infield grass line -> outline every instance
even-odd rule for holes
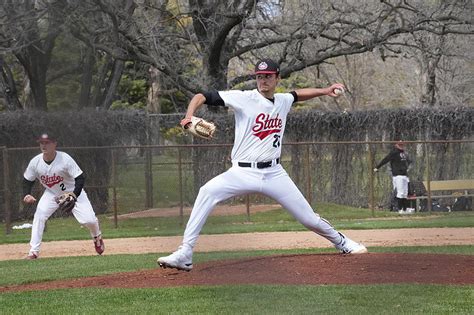
[[[425,213],[405,216],[385,211],[378,211],[373,218],[369,209],[360,209],[331,204],[319,206],[321,216],[329,220],[334,227],[339,230],[356,229],[386,229],[409,228],[471,227],[474,220],[474,211],[466,212],[438,213],[430,215]],[[246,215],[210,216],[203,229],[201,234],[218,234],[264,232],[307,231],[305,227],[295,220],[292,216],[282,209],[252,214],[249,221]],[[161,236],[181,236],[185,230],[178,217],[156,217],[127,219],[119,221],[119,227],[115,228],[113,221],[102,214],[99,219],[102,232],[106,239],[119,238]],[[43,241],[73,240],[86,240],[90,238],[88,231],[84,228],[72,217],[66,218],[55,218],[48,220],[47,227],[43,237]],[[28,243],[30,239],[31,229],[14,229],[11,234],[0,233],[0,244],[15,243]],[[3,222],[0,226],[0,231],[5,231],[5,225]],[[16,222],[15,225],[19,225],[32,222]],[[185,217],[183,223],[189,219]]]

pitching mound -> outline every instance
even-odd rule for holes
[[[451,284],[474,284],[474,256],[463,255],[425,254],[370,253],[363,255],[317,254],[299,255],[270,256],[255,258],[198,263],[191,272],[178,271],[173,269],[156,269],[86,278],[46,282],[41,283],[4,287],[0,288],[0,292],[34,290],[42,290],[66,288],[100,287],[115,288],[135,288],[168,287],[198,285],[260,284],[312,285],[327,284],[377,284],[388,283]]]

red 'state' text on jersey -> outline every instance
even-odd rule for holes
[[[270,118],[270,114],[260,113],[256,118],[254,127],[252,129],[254,135],[258,137],[262,140],[266,137],[271,134],[280,132],[283,124],[282,119],[280,119],[278,113],[274,118]]]

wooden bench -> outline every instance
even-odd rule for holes
[[[422,181],[427,191],[428,196],[415,196],[410,199],[416,199],[416,210],[418,211],[420,208],[420,200],[424,199],[428,199],[455,198],[461,196],[474,196],[474,179],[464,179],[460,180],[446,180],[430,181],[428,186],[428,181]],[[452,194],[440,194],[441,191],[452,191]],[[459,192],[456,195],[455,192]]]

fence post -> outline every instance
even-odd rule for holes
[[[146,188],[145,192],[146,194],[145,199],[145,207],[148,209],[153,208],[153,182],[152,177],[153,179],[152,170],[152,160],[151,149],[148,147],[144,149],[146,150],[145,154],[145,184]]]
[[[184,207],[183,202],[184,204],[183,197],[183,193],[182,174],[182,163],[181,150],[178,146],[178,175],[179,195],[179,201],[180,207],[179,211],[180,221],[180,226],[183,226],[184,220],[184,213],[183,209]]]
[[[118,219],[117,198],[117,194],[116,190],[117,182],[116,161],[115,156],[115,151],[112,147],[111,151],[112,167],[112,185],[113,185],[112,189],[113,193],[113,197],[112,202],[113,202],[114,222],[114,227],[118,229]]]
[[[4,198],[5,218],[5,222],[6,234],[10,234],[11,232],[11,194],[9,184],[9,170],[8,151],[6,147],[3,147],[3,161],[4,183]]]
[[[305,159],[306,178],[307,186],[307,200],[309,204],[312,204],[311,176],[310,159],[310,149],[309,145],[306,146]]]
[[[375,216],[374,209],[375,198],[374,197],[374,167],[373,163],[374,157],[372,149],[372,144],[368,142],[368,157],[369,177],[369,206],[372,212],[372,216]]]
[[[431,167],[430,162],[430,150],[427,148],[429,148],[428,143],[425,142],[425,146],[427,154],[427,186],[428,200],[427,198],[428,204],[428,211],[431,216],[432,207],[431,190],[430,183],[431,179],[430,168]]]

